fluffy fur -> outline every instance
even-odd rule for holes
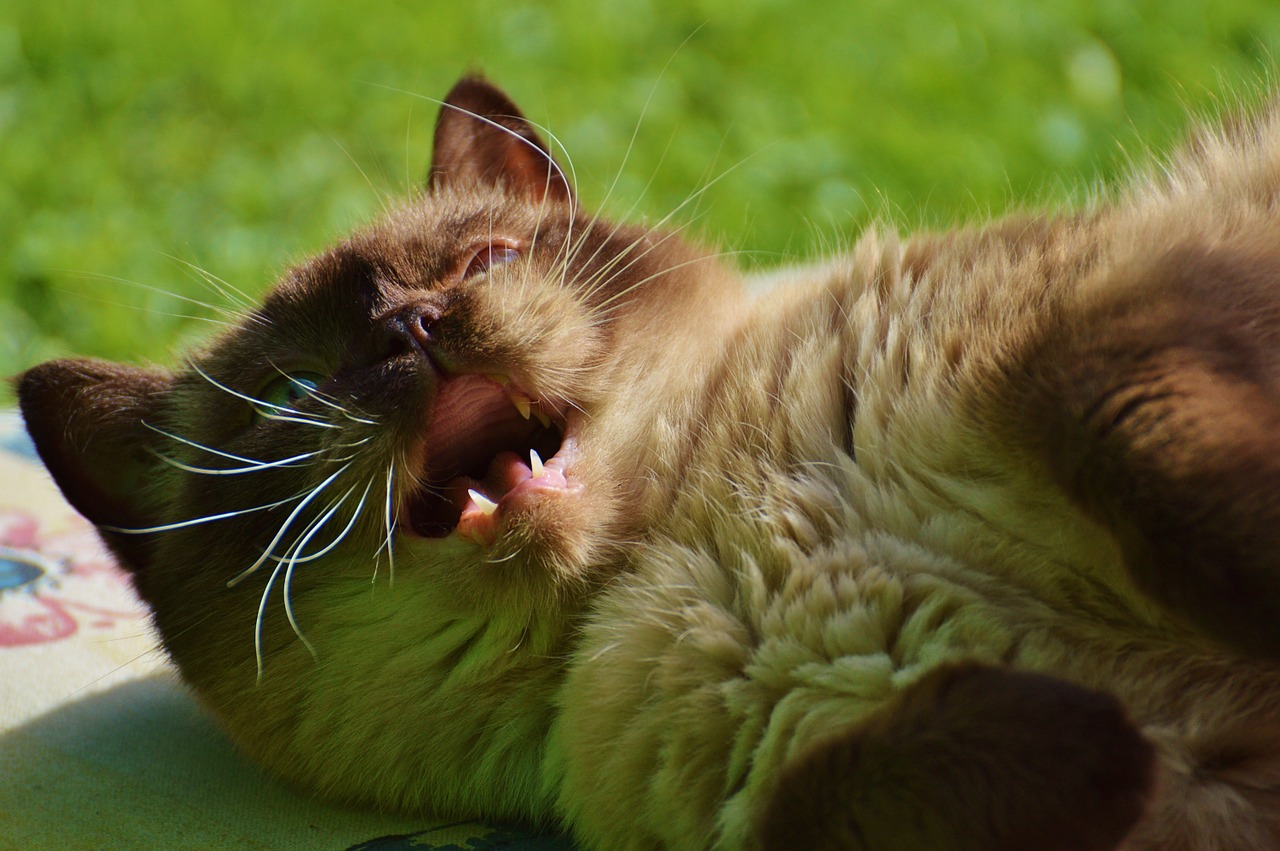
[[[758,296],[712,252],[668,230],[610,224],[584,213],[537,135],[500,91],[473,77],[455,86],[441,115],[427,193],[285,276],[246,317],[173,373],[79,359],[40,364],[18,380],[25,418],[48,468],[133,573],[170,655],[233,740],[279,776],[328,796],[399,809],[564,825],[589,849],[791,848],[1249,851],[1280,846],[1280,218],[1280,114],[1273,108],[1221,131],[1202,131],[1166,169],[1075,215],[1014,217],[981,228],[909,237],[869,232],[844,256],[790,273]],[[527,449],[545,453],[549,473],[537,476]]]

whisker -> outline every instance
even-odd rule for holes
[[[99,273],[74,273],[75,276],[87,281],[100,281],[113,283],[165,296],[172,299],[197,306],[213,312],[221,314],[233,320],[238,320],[241,314],[237,311],[163,288],[116,276]],[[202,319],[209,321],[216,321],[207,317],[191,316],[183,318]]]
[[[336,137],[331,135],[328,139],[337,147],[356,169],[378,201],[384,213],[391,213],[394,208],[394,203],[390,193],[385,190],[380,190],[357,160]]]
[[[593,229],[600,219],[614,193],[632,155],[642,126],[660,85],[665,78],[672,64],[682,51],[703,28],[704,24],[698,24],[671,54],[655,78],[652,84],[634,125],[630,139],[604,198],[597,207],[597,211],[588,226],[588,232]],[[644,188],[637,196],[628,212],[618,218],[619,222],[628,220],[652,185],[671,146],[670,141],[652,175]],[[610,238],[618,231],[616,226]],[[587,263],[595,259],[594,253]]]
[[[485,561],[488,564],[500,564],[511,560],[519,554],[519,550],[517,549],[500,558],[486,558]]]
[[[426,101],[444,109],[448,109],[465,114],[502,132],[532,149],[539,155],[545,157],[551,166],[566,182],[571,189],[576,187],[576,170],[566,147],[557,136],[546,127],[526,118],[526,123],[543,134],[547,139],[565,155],[569,171],[568,175],[555,159],[540,148],[537,144],[498,122],[453,104],[418,93],[396,87],[379,84],[373,84],[389,91]]]
[[[147,428],[170,439],[219,456],[228,458],[250,464],[260,464],[265,462],[217,449],[167,431],[144,421],[142,425]]]
[[[162,254],[168,259],[184,267],[201,279],[207,288],[244,311],[253,308],[255,301],[247,293],[231,284],[227,281],[200,266],[175,255]]]
[[[101,304],[147,314],[163,316],[191,321],[202,322],[226,328],[233,327],[234,323],[231,319],[218,319],[211,317],[156,309],[90,295],[73,289],[58,287],[54,291],[72,296],[79,300]]]
[[[339,403],[331,396],[321,392],[317,389],[295,379],[288,373],[273,364],[273,366],[280,375],[288,379],[308,396],[321,404],[337,411],[353,422],[368,425],[378,425],[377,419],[364,418],[353,415],[346,407]]]
[[[612,303],[667,273],[689,266],[719,258],[734,256],[739,252],[721,252],[716,254],[698,257],[684,262],[665,267],[653,274],[634,282],[624,289],[612,295],[593,308],[593,312],[598,316],[607,316],[610,310],[604,310]]]
[[[326,512],[310,524],[301,537],[290,549],[292,556],[282,562],[286,565],[282,593],[286,617],[295,634],[315,659],[319,657],[314,646],[303,633],[298,623],[292,606],[291,591],[292,580],[295,568],[302,561],[299,557],[306,545],[325,525],[329,520],[341,507],[354,491],[353,486],[330,506]]]
[[[158,526],[134,528],[119,527],[105,524],[98,526],[102,529],[123,534],[149,534],[169,531],[224,519],[258,511],[274,509],[300,498],[300,494],[279,501],[249,508],[226,512]]]
[[[328,544],[320,550],[308,556],[288,559],[293,563],[299,564],[318,560],[336,548],[347,536],[355,525],[365,505],[368,495],[373,483],[372,478],[364,491],[349,521],[342,531]],[[355,485],[342,496],[339,507],[355,489]],[[271,559],[279,561],[284,559],[273,555]],[[330,515],[326,514],[325,519]]]
[[[227,582],[227,587],[233,587],[254,572],[269,559],[275,548],[298,515],[330,484],[343,473],[351,467],[349,463],[332,474],[305,496],[284,521],[277,532],[260,557],[250,566]]]
[[[224,392],[248,402],[253,405],[260,408],[268,408],[286,412],[294,416],[284,416],[258,411],[267,419],[310,425],[318,427],[336,429],[341,427],[334,424],[311,418],[306,414],[287,407],[266,402],[235,390],[219,382],[208,374],[195,361],[189,361],[189,365],[194,371],[211,384]]]
[[[257,672],[256,680],[259,685],[262,683],[264,675],[264,660],[262,648],[262,636],[265,611],[271,590],[281,571],[284,567],[283,562],[277,566],[268,579],[261,597],[255,621],[254,639],[255,657]]]
[[[696,201],[723,179],[749,161],[750,157],[745,157],[733,165],[727,168],[696,190],[692,192],[678,205],[670,211],[649,230],[649,234],[660,232],[671,219],[688,205]],[[678,233],[681,229],[665,234],[657,242],[644,252],[632,258],[627,264],[615,273],[614,277],[623,273],[642,258]],[[621,260],[638,243],[638,239],[624,251],[619,253],[611,263],[615,263]],[[588,289],[588,293],[593,293],[600,287],[596,286]]]
[[[393,510],[394,459],[388,466],[386,482],[385,521],[386,535],[384,540],[375,553],[375,567],[372,582],[376,583],[378,558],[384,547],[388,555],[389,571],[389,586],[394,587],[394,528],[398,521],[398,516],[393,516]]]
[[[157,452],[152,453],[162,461],[178,469],[188,472],[205,475],[235,475],[275,468],[291,466],[299,466],[296,462],[315,457],[327,451],[322,449],[270,462],[256,462],[250,465],[242,467],[221,469],[198,467],[186,464],[170,457]]]

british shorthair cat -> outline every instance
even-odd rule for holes
[[[1071,215],[1017,215],[980,227],[906,237],[876,229],[827,262],[778,273],[770,288],[751,287],[718,253],[670,229],[611,223],[584,210],[538,134],[497,87],[471,76],[452,89],[439,116],[428,186],[419,197],[284,275],[253,310],[171,371],[76,358],[37,365],[17,380],[24,417],[48,470],[129,571],[180,674],[241,750],[282,778],[327,797],[401,811],[525,821],[569,830],[584,849],[867,849],[871,851],[1258,851],[1280,846],[1280,112],[1274,106],[1219,130],[1203,130],[1163,169]]]

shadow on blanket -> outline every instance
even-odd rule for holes
[[[239,755],[171,675],[158,675],[131,681],[60,706],[0,736],[0,846],[36,849],[96,848],[377,849],[517,849],[571,851],[567,840],[474,824],[445,824],[345,809],[316,802],[272,780]]]

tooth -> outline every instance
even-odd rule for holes
[[[531,412],[531,405],[528,398],[518,395],[512,395],[511,399],[518,411],[525,420],[529,419]]]
[[[551,421],[549,416],[540,410],[533,413],[544,428],[551,428]]]
[[[504,375],[496,373],[488,374],[488,378],[501,386],[505,386],[509,383],[509,379]]]
[[[531,448],[530,451],[530,468],[532,472],[532,478],[537,479],[543,476],[544,472],[543,462],[537,452]]]
[[[473,489],[469,489],[468,492],[472,500],[479,510],[486,516],[491,516],[498,510],[498,504],[494,502],[481,493]]]

